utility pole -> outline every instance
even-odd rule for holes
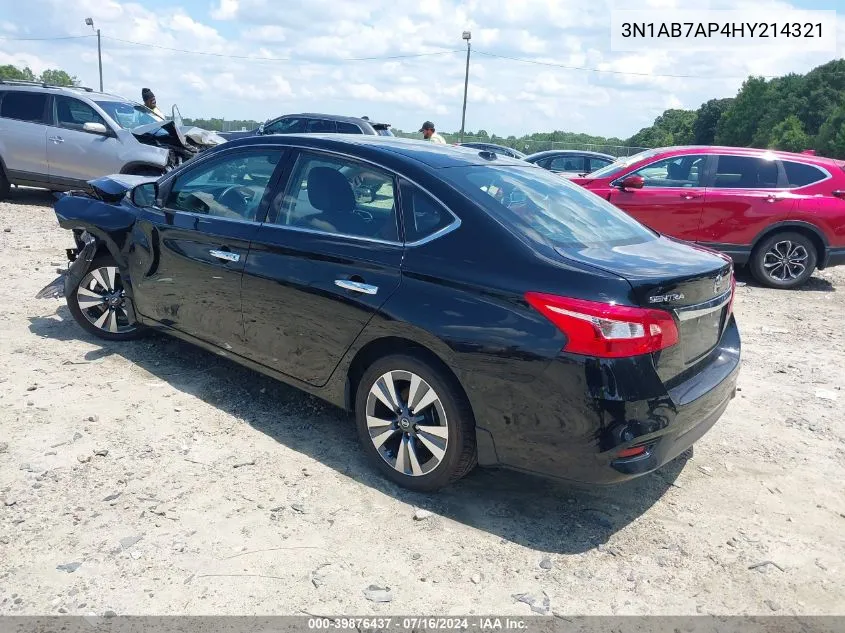
[[[85,18],[85,24],[91,26],[96,32],[97,37],[98,55],[99,83],[99,88],[100,92],[103,92],[103,81],[102,66],[101,43],[101,33],[99,28],[95,29],[94,24],[93,18]]]
[[[470,46],[471,32],[465,30],[462,34],[462,39],[466,40],[467,44],[467,52],[466,65],[465,80],[463,104],[462,115],[462,121],[460,133],[460,142],[463,143],[465,131],[465,122],[468,86],[468,79],[471,44]]]

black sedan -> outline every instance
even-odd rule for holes
[[[222,132],[218,134],[228,141],[246,137],[274,134],[319,133],[359,134],[387,136],[393,136],[390,124],[373,122],[366,118],[353,117],[329,114],[309,113],[284,115],[268,121],[253,130],[245,131]]]
[[[615,162],[616,158],[610,155],[597,152],[574,150],[547,150],[528,155],[524,160],[569,178],[580,177]]]
[[[70,311],[83,329],[106,340],[132,339],[152,328],[187,340],[353,411],[364,450],[387,477],[414,490],[432,490],[461,478],[477,464],[506,467],[589,482],[614,482],[652,471],[688,448],[717,421],[734,395],[740,359],[740,338],[732,311],[733,273],[730,261],[713,252],[661,237],[588,191],[523,161],[411,140],[367,136],[291,135],[254,137],[226,143],[156,180],[117,175],[91,182],[91,193],[66,193],[54,206],[61,226],[74,231],[78,248],[68,251],[73,262],[61,281]]]

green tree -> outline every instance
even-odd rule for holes
[[[804,131],[802,124],[796,115],[791,115],[772,128],[768,148],[794,152],[800,152],[810,147],[810,138]]]
[[[767,81],[762,77],[750,77],[743,84],[736,98],[719,120],[715,137],[715,142],[722,145],[737,146],[750,146],[758,127],[761,116],[767,109]]]
[[[801,109],[798,113],[806,131],[810,136],[816,136],[825,122],[845,100],[845,59],[838,59],[827,63],[812,70],[805,75],[802,88],[805,94]]]
[[[692,126],[692,143],[699,145],[712,145],[715,140],[717,126],[723,114],[730,106],[734,98],[725,98],[723,99],[712,99],[702,104],[696,112],[695,120]]]
[[[816,142],[816,147],[823,155],[841,159],[845,159],[845,104],[834,110],[821,126]]]
[[[12,65],[4,65],[0,67],[0,79],[25,80],[30,81],[34,81],[35,77],[31,69],[27,67],[20,69]]]
[[[655,148],[671,146],[675,144],[674,137],[671,131],[656,125],[642,129],[628,140],[628,144],[632,146],[639,147]]]
[[[46,69],[41,74],[39,80],[44,83],[56,86],[71,86],[78,85],[79,81],[75,76],[71,76],[63,70],[55,69]]]

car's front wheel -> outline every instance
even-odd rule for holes
[[[119,268],[110,256],[99,256],[92,261],[88,270],[76,288],[69,289],[66,299],[69,310],[77,323],[90,333],[102,339],[115,341],[135,339],[143,333],[142,327],[130,317],[131,312],[127,310],[125,292]]]
[[[810,278],[817,264],[817,252],[812,240],[801,233],[789,232],[780,232],[767,238],[755,248],[750,264],[753,275],[762,284],[772,288],[789,289],[800,286]]]
[[[453,378],[420,358],[403,354],[383,357],[370,366],[361,378],[356,395],[356,422],[363,447],[383,474],[400,486],[419,491],[432,491],[456,481],[468,473],[477,464],[474,422],[468,403]]]

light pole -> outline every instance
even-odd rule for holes
[[[470,46],[471,32],[469,31],[463,31],[462,35],[462,39],[466,40],[467,44],[467,55],[466,62],[465,83],[462,116],[462,123],[460,133],[460,142],[463,143],[465,130],[465,120],[467,99],[468,79],[470,56],[471,44]]]
[[[97,37],[98,51],[99,84],[99,91],[103,93],[103,80],[102,67],[101,46],[101,42],[100,29],[95,29],[94,24],[93,18],[89,17],[85,19],[85,24],[89,26],[94,30],[96,30]]]

